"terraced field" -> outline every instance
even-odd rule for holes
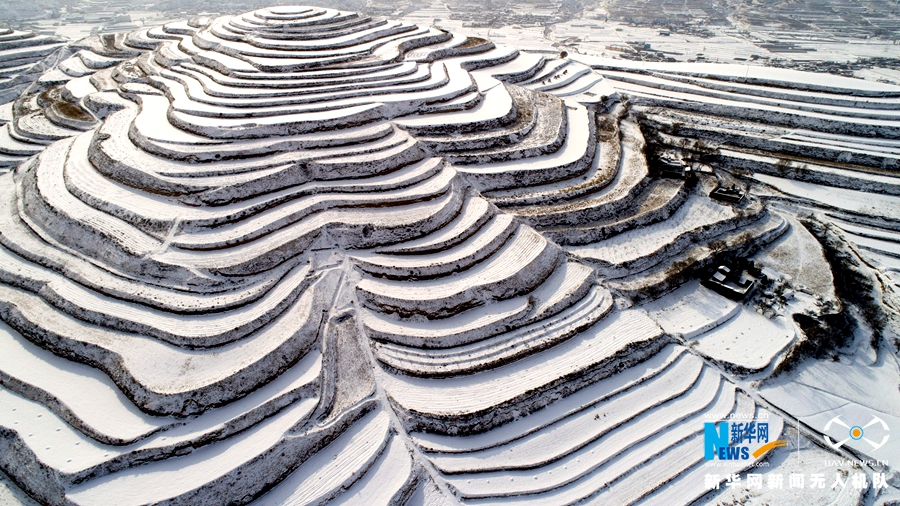
[[[728,347],[759,322],[753,308],[702,292],[692,304],[666,294],[720,262],[764,251],[793,227],[763,196],[750,195],[735,205],[708,196],[748,167],[733,161],[753,156],[761,178],[778,176],[793,184],[814,173],[850,191],[872,189],[861,182],[892,180],[893,94],[862,89],[798,91],[771,85],[592,68],[587,62],[521,51],[437,29],[325,8],[277,6],[240,15],[195,19],[69,45],[59,63],[13,102],[0,134],[0,246],[0,468],[30,495],[44,504],[574,504],[688,504],[704,497],[703,422],[766,415],[777,440],[785,424],[778,411],[732,374],[768,376],[796,343],[787,323],[758,356],[735,356]],[[811,140],[819,123],[866,154],[860,166],[834,166],[830,150],[807,153],[819,164],[786,174],[767,161]],[[754,121],[769,113],[792,131],[765,153],[750,141],[770,135],[747,129],[715,149],[678,140],[723,141],[727,115]],[[686,161],[694,150],[717,169],[686,179],[664,177],[656,152],[677,149]],[[888,257],[893,237],[863,231],[858,220],[842,226]],[[779,202],[809,202],[807,194],[784,187]],[[896,224],[897,217],[882,212],[865,226]],[[701,108],[683,94],[724,102]],[[864,124],[886,139],[861,140]]]

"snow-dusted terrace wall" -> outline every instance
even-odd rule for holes
[[[662,179],[648,163],[644,130],[652,121],[663,122],[659,103],[698,114],[731,113],[731,103],[689,107],[679,96],[662,98],[616,72],[603,75],[576,61],[526,53],[440,30],[329,9],[281,7],[213,19],[193,19],[128,34],[83,40],[42,85],[18,98],[0,134],[0,150],[10,159],[0,184],[0,467],[32,496],[46,504],[319,504],[325,501],[406,504],[428,501],[566,503],[589,499],[608,504],[689,502],[705,493],[696,465],[702,460],[701,422],[706,412],[749,416],[765,410],[673,339],[634,302],[670,290],[718,254],[759,249],[784,233],[788,222],[753,197],[736,206],[709,199],[717,180]],[[893,133],[895,119],[873,100],[850,124],[878,122]],[[798,107],[787,113],[799,124],[819,113]],[[773,416],[772,436],[781,433],[781,419]]]
[[[56,63],[57,59],[53,57],[59,48],[64,47],[64,42],[56,37],[34,34],[36,33],[7,29],[0,29],[0,103],[4,104],[13,100],[28,86]]]

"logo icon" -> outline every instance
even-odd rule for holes
[[[704,424],[704,460],[726,460],[730,461],[741,460],[757,459],[774,448],[786,446],[787,442],[783,439],[770,441],[768,432],[769,426],[768,422],[760,422],[752,421],[747,423],[736,422],[722,422],[716,423],[708,422]],[[751,451],[752,445],[764,443]]]
[[[889,426],[880,418],[873,415],[872,420],[867,424],[863,426],[857,425],[850,426],[841,420],[840,416],[836,416],[827,423],[824,428],[824,432],[830,432],[839,438],[844,438],[836,441],[827,434],[823,434],[826,441],[832,448],[837,449],[841,448],[844,444],[851,440],[858,441],[862,440],[871,445],[873,451],[877,450],[887,443],[889,436]],[[866,436],[868,430],[870,437],[877,439],[881,435],[881,442],[876,442]],[[845,428],[846,432],[836,427],[832,429],[833,425]]]

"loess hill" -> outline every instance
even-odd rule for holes
[[[854,246],[890,259],[898,257],[900,130],[900,87],[790,73],[742,75],[727,66],[619,67],[610,62],[520,51],[438,29],[323,8],[278,7],[233,16],[191,19],[137,32],[93,37],[65,47],[65,57],[1,110],[0,146],[0,468],[37,501],[50,505],[237,504],[571,504],[686,504],[705,496],[702,425],[709,417],[770,415],[772,440],[782,433],[783,418],[732,378],[770,376],[803,339],[785,318],[771,320],[696,286],[695,279],[721,263],[754,256],[772,272],[784,258],[767,253],[803,240],[815,273],[793,272],[823,286],[809,294],[835,298],[828,262],[793,211],[813,207],[848,227],[885,231]],[[767,329],[773,328],[752,358],[723,347],[739,325]],[[735,183],[746,195],[738,204],[712,199],[711,191]],[[854,207],[852,196],[871,194],[886,202],[871,211]],[[837,203],[817,196],[822,187],[849,194]],[[690,293],[673,306],[664,295]]]

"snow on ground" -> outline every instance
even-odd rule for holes
[[[554,53],[558,53],[558,49],[554,48],[553,41],[544,37],[544,26],[506,26],[501,28],[479,27],[468,26],[468,22],[457,19],[451,19],[452,11],[443,3],[438,2],[417,4],[415,10],[404,15],[403,20],[421,26],[433,25],[439,28],[471,36],[486,38],[500,44],[510,45],[520,49],[540,50]]]
[[[795,218],[786,216],[792,228],[773,244],[771,248],[756,257],[763,267],[787,276],[795,289],[805,289],[826,299],[835,299],[834,282],[830,267],[824,257],[821,246],[808,230]]]
[[[711,225],[734,217],[733,207],[719,204],[709,199],[701,198],[689,198],[687,202],[674,213],[669,221],[629,231],[592,245],[581,247],[570,247],[569,251],[573,254],[585,258],[595,259],[612,264],[619,264],[635,260],[650,254],[664,247],[686,232]]]
[[[848,426],[859,425],[866,429],[866,438],[858,441],[849,440],[846,445],[871,458],[885,460],[895,469],[900,461],[900,439],[892,435],[884,446],[875,449],[866,439],[880,443],[883,436],[900,427],[900,368],[896,357],[889,353],[878,353],[877,358],[867,341],[867,336],[860,332],[857,336],[857,348],[856,353],[840,355],[837,360],[807,360],[802,362],[792,371],[764,385],[759,391],[763,397],[814,429],[829,435],[837,441],[846,438],[846,427],[833,425],[829,431],[825,431],[826,424],[838,415]],[[866,427],[877,416],[889,426],[887,432],[878,424]]]
[[[875,361],[868,354],[869,350],[862,350],[853,356],[841,356],[839,360],[808,361],[798,366],[795,372],[789,377],[791,381],[827,391],[834,395],[891,415],[900,418],[900,392],[897,387],[900,382],[900,372],[896,358],[887,353],[880,353]],[[859,392],[868,392],[870,395],[860,396]]]
[[[82,419],[84,423],[101,434],[124,441],[135,440],[147,436],[168,423],[156,420],[142,412],[127,399],[107,376],[97,369],[61,358],[31,343],[4,323],[0,321],[0,345],[3,351],[0,361],[0,370],[52,394]],[[91,391],[91,396],[83,396],[84,391]]]
[[[829,393],[819,388],[808,386],[798,381],[785,381],[776,386],[765,387],[760,391],[763,397],[814,430],[829,436],[836,443],[848,438],[848,427],[853,426],[865,427],[864,439],[858,441],[848,440],[844,445],[868,458],[887,462],[895,470],[900,459],[900,439],[877,423],[872,424],[875,417],[885,422],[888,428],[900,427],[900,417],[894,416]],[[885,435],[890,436],[885,445],[875,449],[868,439],[876,444],[881,443]],[[839,417],[844,427],[834,421],[828,430],[824,429],[835,417]],[[887,389],[870,383],[870,393],[875,389],[882,391]],[[849,375],[859,375],[866,376],[866,372],[860,370],[855,373],[844,371]],[[857,391],[853,398],[862,398]],[[889,386],[896,391],[896,383]]]
[[[580,37],[580,48],[626,37],[610,27],[582,20],[546,30],[540,25],[495,29],[462,27],[445,5],[432,2],[407,17],[421,28],[366,23],[331,37],[269,37],[235,17],[216,21],[216,30],[237,19],[232,26],[239,40],[219,40],[214,30],[185,22],[136,34],[134,40],[170,39],[138,66],[168,93],[166,97],[129,77],[124,70],[114,81],[109,71],[75,78],[66,87],[73,97],[92,97],[101,85],[143,98],[139,116],[133,103],[120,97],[130,109],[104,118],[110,139],[89,132],[66,153],[55,147],[33,169],[34,188],[15,181],[29,229],[58,239],[40,251],[61,250],[47,260],[26,241],[7,254],[10,274],[29,286],[0,290],[37,330],[58,330],[76,364],[45,349],[48,345],[0,324],[1,371],[26,385],[21,396],[0,387],[0,424],[22,436],[22,445],[52,474],[98,467],[77,484],[68,482],[64,500],[83,503],[191,502],[192,493],[215,495],[230,478],[264,472],[272,480],[262,502],[321,502],[345,491],[344,499],[386,503],[407,485],[421,502],[437,502],[435,491],[450,487],[484,503],[515,500],[546,504],[548,497],[594,500],[617,504],[648,497],[650,503],[690,501],[700,493],[695,479],[701,461],[702,421],[711,413],[750,415],[760,412],[750,397],[718,369],[766,370],[796,338],[789,317],[767,318],[692,282],[643,308],[606,313],[613,302],[590,270],[572,259],[564,260],[557,246],[523,223],[519,240],[502,246],[508,226],[485,225],[500,221],[495,207],[485,205],[470,218],[455,218],[477,168],[484,178],[516,177],[513,167],[548,169],[531,183],[559,185],[598,217],[608,217],[647,182],[640,141],[600,156],[639,162],[608,189],[593,194],[561,178],[589,172],[597,140],[594,129],[582,128],[594,118],[581,104],[585,96],[614,94],[606,80],[583,64],[708,76],[714,80],[754,80],[802,88],[861,90],[863,94],[900,93],[900,87],[771,68],[703,64],[647,64],[575,55],[583,63],[554,58],[564,37]],[[159,202],[166,203],[169,222],[149,234],[162,241],[152,260],[179,268],[209,267],[183,282],[163,270],[154,279],[161,294],[170,281],[183,297],[194,296],[193,286],[226,291],[242,271],[218,271],[233,266],[224,247],[234,248],[236,258],[253,248],[275,266],[285,258],[303,258],[306,245],[295,242],[300,226],[288,228],[308,212],[312,218],[301,223],[322,236],[315,244],[343,260],[341,246],[383,248],[389,245],[410,255],[394,262],[369,252],[329,270],[346,275],[368,257],[368,269],[358,269],[340,286],[341,305],[359,310],[358,288],[377,286],[367,310],[405,336],[448,327],[456,316],[484,335],[489,320],[476,318],[514,300],[516,317],[502,333],[466,348],[453,345],[424,353],[414,346],[393,346],[410,371],[394,371],[376,352],[372,366],[381,403],[327,437],[331,445],[266,466],[261,462],[286,456],[277,449],[305,443],[308,433],[297,424],[332,407],[328,388],[352,376],[334,364],[332,326],[339,318],[353,318],[351,310],[323,320],[321,346],[293,366],[259,366],[266,378],[250,378],[265,386],[216,403],[197,394],[172,411],[208,410],[182,425],[168,428],[171,419],[146,415],[133,405],[149,402],[131,392],[124,393],[79,352],[80,339],[68,335],[88,326],[72,319],[65,330],[46,319],[54,314],[94,308],[108,317],[94,323],[115,329],[133,324],[185,336],[188,330],[172,322],[200,321],[161,310],[149,314],[141,305],[142,295],[86,283],[64,290],[42,282],[48,263],[62,264],[52,275],[69,282],[75,270],[66,266],[70,248],[87,249],[62,228],[92,225],[75,212],[89,207],[95,224],[114,214],[113,230],[144,230],[159,221]],[[877,356],[863,345],[858,354],[837,361],[804,363],[763,388],[764,397],[820,431],[839,412],[850,422],[875,413],[891,427],[900,427],[900,374],[893,355]],[[202,393],[221,371],[231,379],[250,366],[234,356],[259,360],[282,353],[275,346],[297,340],[278,319],[227,349],[201,341],[194,350],[162,346],[154,336],[106,337],[101,344],[120,350],[122,374],[158,378],[161,370],[181,382],[165,392],[186,396],[189,389]],[[500,152],[546,146],[549,138],[523,131],[521,137],[508,135],[523,108],[529,106],[548,117],[522,88],[507,87],[492,77],[494,70],[515,71],[522,84],[568,98],[566,141],[548,151],[459,172],[423,162],[415,136],[442,126],[470,134]],[[736,219],[732,206],[720,205],[697,193],[657,222],[604,239],[578,251],[608,263],[662,263],[660,273],[688,248],[703,247],[701,233],[687,234]],[[831,277],[815,241],[794,219],[793,231],[760,258],[813,292],[833,295]],[[814,186],[776,178],[767,179],[784,193],[854,212],[900,217],[900,199]],[[4,131],[45,140],[76,135],[36,107]],[[304,73],[303,65],[345,58],[373,68],[384,64],[387,70],[342,69],[347,81],[330,90],[320,71]],[[302,186],[324,209],[303,207],[305,197],[283,204],[268,183],[290,185],[329,176],[331,183]],[[877,236],[878,230],[847,230],[859,245],[892,257],[894,239]],[[282,313],[315,326],[314,316],[329,305],[306,303],[314,297],[312,290]],[[134,438],[165,425],[160,432],[128,447],[112,447],[92,440],[91,427],[108,436]],[[29,490],[43,490],[28,462],[14,462],[10,469]],[[389,128],[303,134],[348,122],[380,122]],[[498,448],[459,451],[422,450],[430,445],[481,444],[494,437]],[[299,267],[260,302],[270,302],[290,282],[325,270]],[[85,57],[71,57],[65,79],[97,70]],[[170,183],[184,199],[134,201],[141,189],[167,196]],[[691,348],[657,352],[668,340],[661,333],[682,336]],[[138,180],[109,191],[104,176],[134,174]],[[411,442],[403,430],[474,431],[457,437],[421,433]],[[746,40],[718,32],[711,44],[731,36],[733,57],[748,49]],[[793,470],[788,449],[775,454],[771,463],[783,472]],[[275,175],[272,152],[301,162]],[[892,441],[872,454],[895,461],[900,443]],[[18,245],[31,232],[7,227],[2,238]],[[398,41],[428,38],[403,60]],[[741,502],[787,501],[788,494],[769,497],[767,492],[742,498]],[[793,142],[826,144],[835,140],[793,132]],[[0,475],[0,506],[17,493]],[[510,46],[493,49],[465,36],[470,33]],[[260,26],[278,25],[291,12],[280,9]],[[221,137],[221,148],[180,129]],[[802,448],[812,467],[823,459],[816,448]],[[47,409],[38,388],[66,405]],[[353,82],[362,75],[383,79],[376,87]],[[455,289],[446,309],[435,289]],[[446,54],[460,43],[470,54],[445,59]],[[106,172],[81,170],[110,157]],[[439,469],[429,478],[416,477],[423,464]],[[280,49],[316,49],[303,59]],[[214,68],[241,64],[227,79]],[[536,49],[518,62],[512,47]],[[143,280],[134,264],[114,267]],[[388,135],[394,124],[404,124],[409,135]],[[80,251],[101,267],[110,258]],[[37,212],[54,203],[62,218]],[[330,299],[332,289],[316,288],[315,299]],[[266,326],[242,302],[240,309],[249,319]],[[210,208],[221,214],[221,222],[202,218]],[[890,142],[865,149],[894,153]],[[570,317],[587,307],[595,319]],[[211,202],[246,199],[230,206],[209,206]],[[461,30],[451,38],[432,26]],[[397,121],[395,115],[439,111]],[[109,44],[129,51],[124,36]],[[481,361],[474,374],[460,364]],[[527,204],[546,204],[532,191]],[[828,489],[811,499],[834,500]],[[464,69],[470,65],[487,67],[473,75]],[[535,487],[556,486],[540,498]],[[696,46],[682,35],[667,40]],[[362,347],[372,335],[352,336]],[[57,294],[54,309],[41,299]],[[471,481],[459,473],[485,472]],[[370,196],[377,204],[357,212]],[[99,468],[115,459],[123,468]],[[328,10],[319,21],[344,14]],[[275,131],[292,137],[269,141]],[[66,421],[80,418],[81,432]],[[113,302],[89,306],[101,296]],[[174,452],[173,438],[187,451]],[[14,120],[9,107],[0,119]],[[137,451],[158,451],[152,459]]]
[[[872,81],[884,80],[889,82],[891,84],[900,85],[900,70],[881,68],[872,68],[868,69],[863,69],[854,71],[854,75],[860,78]]]
[[[738,315],[712,330],[696,337],[689,345],[697,352],[719,363],[731,364],[750,371],[759,371],[764,369],[793,343],[796,337],[796,332],[790,320],[781,316],[770,319],[743,305]]]
[[[684,339],[689,340],[722,324],[735,316],[741,310],[739,304],[700,285],[697,279],[684,285],[670,294],[643,306],[650,315],[669,335],[681,335]]]
[[[628,69],[642,71],[657,71],[716,77],[721,79],[756,80],[780,84],[785,86],[814,84],[815,86],[837,89],[856,89],[871,92],[900,93],[900,86],[857,79],[823,73],[812,74],[792,69],[752,66],[736,64],[670,62],[650,62],[615,59],[584,55],[574,55],[573,59],[596,68],[600,67]]]
[[[882,271],[886,275],[886,280],[894,285],[896,294],[900,294],[900,258],[881,254],[870,251],[863,250],[861,253],[862,258],[875,267]],[[900,302],[900,295],[894,299]]]
[[[733,365],[746,370],[757,371],[765,368],[794,341],[795,333],[791,323],[781,316],[771,320],[742,305],[728,299],[700,285],[698,281],[691,281],[670,294],[643,306],[667,333],[681,335],[695,351],[719,363]]]
[[[11,480],[6,474],[0,471],[0,506],[38,506],[38,503],[32,499],[16,485]]]
[[[836,225],[844,231],[844,236],[858,247],[857,251],[861,257],[868,265],[884,274],[884,281],[894,285],[895,292],[885,291],[885,296],[893,299],[900,304],[900,261],[900,233],[884,229],[858,225],[842,220],[833,219]]]
[[[384,374],[382,380],[393,398],[400,404],[409,409],[434,412],[442,414],[469,412],[488,409],[492,406],[502,404],[529,390],[541,387],[559,376],[583,371],[608,359],[624,347],[637,343],[643,344],[655,339],[660,334],[655,324],[641,310],[630,310],[609,316],[586,332],[551,349],[528,357],[514,363],[472,375],[439,380]]]
[[[866,250],[872,251],[894,257],[900,257],[900,243],[892,241],[887,241],[868,236],[854,234],[850,233],[851,234],[846,234],[849,239],[857,245]]]
[[[900,197],[876,194],[853,190],[825,186],[761,174],[753,174],[754,179],[769,185],[790,196],[811,200],[838,209],[866,215],[878,216],[894,220],[900,220]]]
[[[897,52],[894,41],[885,39],[840,39],[816,32],[787,33],[756,27],[751,32],[740,26],[721,27],[712,25],[702,26],[710,32],[704,37],[690,33],[668,32],[663,36],[659,27],[640,26],[611,19],[603,6],[589,7],[573,19],[551,25],[546,31],[542,24],[517,24],[498,27],[473,27],[467,21],[451,19],[453,12],[442,2],[416,3],[413,11],[405,14],[403,19],[426,27],[431,24],[456,32],[483,37],[520,48],[557,52],[562,48],[579,57],[601,57],[628,64],[631,60],[619,59],[630,40],[651,46],[649,52],[682,62],[703,57],[710,64],[723,65],[730,62],[745,62],[749,65],[765,65],[772,59],[845,62],[868,57],[890,57]],[[857,70],[855,76],[873,81],[883,79],[900,83],[900,74],[885,68]],[[796,42],[809,52],[780,52],[757,44],[757,42],[774,39]],[[534,4],[522,3],[520,13],[534,14],[545,11],[552,16],[553,10],[536,8]]]

